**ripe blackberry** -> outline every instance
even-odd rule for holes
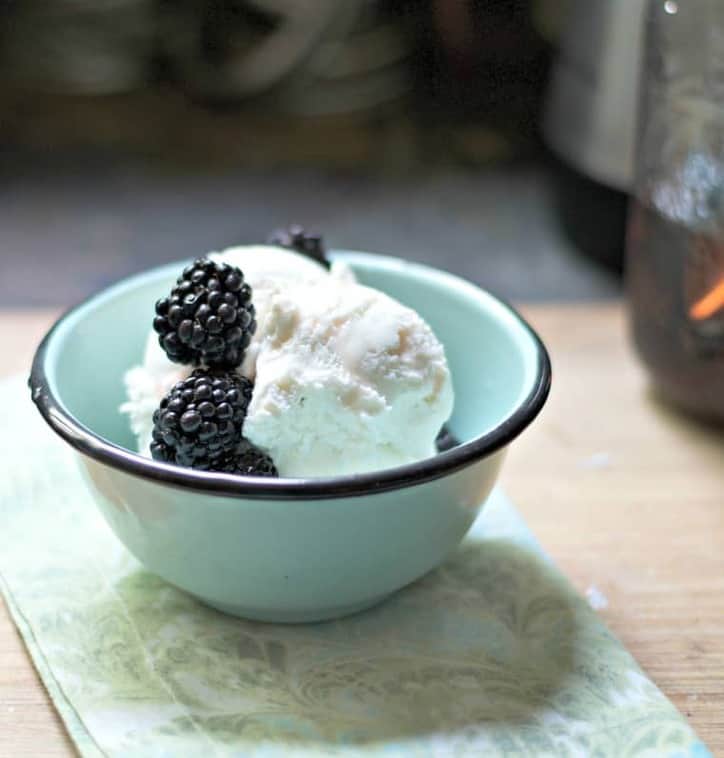
[[[218,470],[244,476],[278,477],[278,472],[271,457],[245,439],[242,439],[239,445],[231,457],[222,464]]]
[[[274,245],[294,250],[311,258],[328,269],[331,264],[327,258],[322,236],[315,233],[307,233],[301,225],[293,224],[288,227],[275,230],[267,240],[268,244]]]
[[[252,393],[253,385],[249,380],[234,373],[200,368],[195,370],[187,379],[177,383],[163,399],[153,417],[154,428],[152,433],[151,454],[154,459],[202,470],[216,470],[238,447],[242,439],[242,428]]]
[[[243,273],[237,268],[200,257],[184,270],[170,294],[156,302],[153,328],[159,335],[159,342],[171,362],[193,365],[204,364],[214,367],[233,368],[241,365],[246,350],[256,329],[255,310],[251,300],[251,287],[245,283]]]

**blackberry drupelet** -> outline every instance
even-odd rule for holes
[[[294,224],[286,228],[278,229],[273,232],[266,241],[270,244],[294,250],[311,258],[327,268],[331,267],[326,255],[325,247],[321,235],[307,232],[300,225]]]
[[[278,477],[278,472],[271,457],[245,439],[242,439],[233,456],[226,461],[219,470],[239,475],[247,476]]]
[[[237,268],[200,257],[184,270],[170,294],[156,303],[153,327],[159,335],[159,343],[170,360],[177,363],[192,365],[203,363],[212,367],[233,368],[241,365],[246,350],[256,329],[255,310],[251,300],[251,288],[244,280],[243,273]]]
[[[235,373],[201,368],[195,370],[188,378],[176,384],[162,400],[153,417],[154,425],[150,449],[153,459],[202,470],[216,470],[225,464],[227,458],[235,453],[241,442],[243,425],[252,394],[253,385],[249,380]]]

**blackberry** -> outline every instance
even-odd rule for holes
[[[460,445],[460,443],[448,428],[447,424],[444,424],[437,436],[435,443],[438,452],[444,452]]]
[[[244,476],[278,477],[278,472],[271,457],[245,439],[242,439],[233,456],[223,462],[218,470]]]
[[[200,368],[196,370],[186,379],[176,384],[162,400],[159,407],[154,413],[151,452],[153,459],[202,470],[217,470],[237,449],[242,439],[242,428],[251,398],[253,386],[249,380],[234,373]]]
[[[274,245],[294,250],[309,257],[329,269],[331,264],[327,258],[322,236],[315,233],[307,233],[301,225],[294,224],[287,227],[275,230],[267,239],[268,244]]]
[[[238,268],[200,257],[184,270],[170,294],[156,302],[153,328],[159,335],[159,342],[171,362],[192,365],[205,364],[212,367],[233,368],[241,365],[246,350],[256,329],[255,310],[251,300],[252,291]]]

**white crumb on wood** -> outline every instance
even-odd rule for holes
[[[579,467],[586,469],[602,469],[609,468],[612,464],[612,457],[609,452],[602,451],[593,454],[579,461]]]
[[[589,586],[585,592],[585,596],[590,606],[595,610],[602,610],[608,608],[609,603],[607,598],[595,585]]]

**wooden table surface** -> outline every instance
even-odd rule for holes
[[[549,347],[555,369],[551,399],[538,421],[512,448],[504,469],[503,484],[548,552],[581,592],[596,588],[609,602],[600,614],[652,678],[688,719],[715,754],[724,754],[724,436],[686,421],[653,399],[627,342],[623,312],[618,306],[537,306],[523,309]],[[0,756],[68,756],[74,751],[3,606],[0,602]],[[0,375],[27,369],[32,350],[54,314],[46,311],[0,312]]]

